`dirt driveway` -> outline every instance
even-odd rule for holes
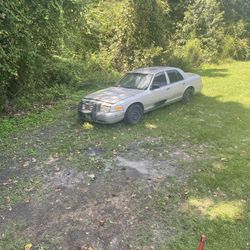
[[[1,190],[0,223],[0,249],[23,249],[25,243],[31,242],[34,249],[145,249],[161,249],[165,243],[176,237],[175,221],[178,217],[178,209],[184,197],[179,195],[178,190],[184,188],[190,174],[190,168],[200,160],[198,156],[189,152],[189,145],[184,143],[180,145],[163,145],[161,138],[147,137],[124,144],[122,148],[110,156],[106,156],[107,149],[99,144],[90,142],[80,144],[86,137],[81,138],[83,133],[80,126],[68,118],[68,122],[58,121],[47,127],[38,129],[12,138],[13,144],[1,154],[0,186]],[[78,138],[78,143],[71,145],[69,150],[63,151],[66,142],[72,142],[70,138]]]

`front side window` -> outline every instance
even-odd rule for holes
[[[124,88],[136,89],[143,90],[147,89],[151,81],[152,77],[152,75],[150,74],[132,73],[129,73],[123,77],[118,83],[118,86]]]
[[[170,83],[174,83],[180,81],[184,79],[182,75],[177,71],[175,70],[171,70],[173,71],[169,71],[167,72],[170,82]]]
[[[166,77],[165,73],[161,73],[157,75],[153,78],[155,79],[153,80],[151,89],[152,89],[160,88],[167,85]]]

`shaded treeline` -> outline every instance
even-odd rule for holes
[[[97,81],[104,78],[109,79],[115,76],[119,72],[146,65],[172,65],[181,67],[185,69],[199,65],[204,62],[214,62],[228,58],[243,60],[249,59],[250,52],[249,43],[250,21],[250,0],[170,0],[166,1],[160,0],[91,0],[0,0],[0,7],[1,42],[0,55],[1,60],[0,109],[4,112],[10,104],[25,97],[30,97],[35,93],[37,98],[44,88],[54,88],[54,93],[60,93],[62,84],[72,85],[80,82]],[[39,97],[43,99],[43,93]]]

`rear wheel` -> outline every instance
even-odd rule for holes
[[[182,99],[182,103],[186,104],[186,103],[190,102],[194,95],[194,90],[193,88],[189,88],[187,89],[186,89],[183,95]]]
[[[127,110],[125,114],[124,121],[129,124],[133,124],[131,125],[138,123],[143,117],[143,109],[140,104],[134,104],[130,106]]]

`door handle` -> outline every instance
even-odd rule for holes
[[[187,84],[185,83],[184,81],[183,85]]]
[[[167,88],[166,91],[170,90],[170,88]]]

